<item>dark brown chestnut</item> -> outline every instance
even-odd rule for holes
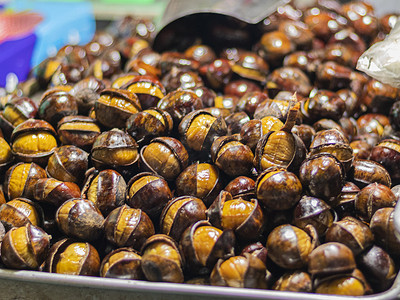
[[[104,257],[101,263],[100,268],[100,277],[111,278],[127,279],[136,280],[140,280],[144,279],[144,275],[141,268],[141,256],[134,250],[130,248],[120,248],[111,252]]]

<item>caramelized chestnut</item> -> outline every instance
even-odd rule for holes
[[[93,241],[99,238],[103,233],[103,228],[104,218],[99,210],[91,201],[79,198],[75,199],[71,199],[63,203],[58,209],[55,216],[59,229],[69,237],[87,241]]]
[[[113,251],[106,255],[102,261],[100,267],[100,277],[138,280],[144,279],[144,275],[141,268],[141,256],[134,250],[130,248],[120,248]]]
[[[183,261],[177,246],[172,238],[166,235],[158,234],[150,237],[145,243],[142,248],[142,269],[147,280],[152,281],[172,282],[181,283],[184,281],[183,270]]]
[[[4,237],[1,246],[1,257],[3,262],[8,268],[19,269],[38,270],[45,259],[49,250],[51,237],[45,231],[29,223],[21,227],[16,227],[9,230]]]
[[[129,208],[126,204],[113,210],[105,219],[104,226],[105,237],[109,242],[118,247],[131,247],[137,250],[141,249],[146,239],[152,236],[155,232],[153,224],[150,218],[140,209]]]
[[[126,203],[131,207],[141,209],[150,216],[153,220],[159,216],[164,207],[172,197],[172,193],[166,181],[159,175],[148,172],[144,172],[138,174],[131,178],[129,182],[128,182]]]
[[[0,220],[6,230],[8,230],[14,227],[20,227],[26,224],[31,224],[35,226],[41,226],[43,221],[43,212],[39,206],[31,200],[24,198],[14,198],[14,199],[5,203],[0,206]]]
[[[58,207],[66,201],[70,199],[76,198],[80,198],[80,189],[78,185],[72,182],[65,182],[52,178],[42,178],[37,180],[34,186],[33,191],[33,199],[39,202],[49,203],[57,207]]]
[[[285,291],[300,292],[305,292],[312,293],[312,283],[311,276],[307,272],[301,271],[293,271],[284,274],[276,281],[272,287],[273,290]]]
[[[400,255],[400,241],[396,235],[396,229],[394,223],[394,207],[386,207],[376,210],[371,219],[370,226],[371,230],[374,235],[376,244],[380,246],[391,254],[395,256]]]
[[[100,267],[100,258],[96,249],[90,244],[86,242],[76,242],[71,239],[67,238],[59,241],[52,246],[47,257],[45,265],[45,269],[47,272],[71,275],[75,275],[98,276]]]
[[[251,198],[255,198],[255,181],[252,179],[248,177],[244,176],[241,176],[237,177],[231,181],[225,186],[224,190],[228,192],[232,195],[233,198],[237,198],[240,197],[246,200],[250,200]]]
[[[371,160],[355,159],[350,170],[347,175],[349,180],[356,184],[358,187],[363,188],[368,185],[375,182],[381,184],[391,187],[391,179],[389,174],[387,170],[383,166],[376,162]]]

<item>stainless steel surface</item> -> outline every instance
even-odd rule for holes
[[[398,202],[395,209],[394,216],[394,222],[396,230],[397,231],[395,231],[398,238],[400,239],[400,202]]]
[[[400,276],[397,277],[395,282],[391,289],[383,293],[368,296],[358,297],[350,297],[304,293],[282,292],[268,290],[264,290],[202,286],[185,284],[157,283],[141,281],[113,279],[107,279],[95,277],[63,275],[32,271],[22,271],[0,270],[0,288],[2,292],[0,299],[61,299],[65,300],[74,299],[131,299],[162,300],[167,299],[180,300],[241,299],[277,299],[300,300],[332,300],[355,299],[383,300],[388,299],[399,299],[400,291]]]

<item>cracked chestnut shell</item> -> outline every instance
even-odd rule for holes
[[[253,168],[252,163],[254,158],[254,154],[248,146],[240,142],[238,136],[222,136],[214,140],[211,147],[211,158],[215,165],[222,171],[229,176],[234,177],[245,175],[249,175]]]
[[[74,239],[66,238],[57,242],[51,247],[45,263],[45,271],[51,273],[55,273],[71,275],[75,275],[98,276],[100,267],[100,258],[98,252],[92,245],[87,242],[76,242]]]
[[[120,248],[111,252],[105,256],[101,263],[100,268],[100,276],[107,278],[114,278],[136,280],[140,280],[144,279],[144,275],[141,268],[141,256],[134,250],[130,248]]]
[[[295,207],[293,217],[293,224],[304,230],[305,230],[307,225],[312,225],[318,233],[318,236],[324,236],[326,232],[335,220],[336,216],[333,210],[331,210],[331,207],[322,200],[314,197],[307,196],[303,196]]]
[[[166,111],[172,116],[174,123],[177,126],[183,118],[184,116],[193,111],[203,108],[203,104],[201,98],[197,96],[195,92],[188,90],[177,90],[169,93],[158,102],[157,105],[158,108]]]
[[[38,116],[42,119],[48,122],[53,126],[56,127],[58,122],[65,116],[76,115],[78,114],[78,106],[76,98],[71,94],[61,90],[55,89],[51,89],[44,93],[40,101],[38,109]]]
[[[156,234],[147,239],[142,248],[142,269],[147,280],[152,281],[183,283],[184,279],[183,270],[183,260],[175,241],[169,236],[162,234]]]
[[[374,236],[376,244],[384,249],[394,256],[398,256],[400,253],[400,241],[396,235],[396,229],[394,223],[394,207],[385,207],[387,208],[382,208],[376,211],[373,215],[370,222],[370,228]]]
[[[260,288],[265,289],[267,286],[267,282],[266,278],[267,270],[265,264],[261,260],[254,256],[246,253],[242,256],[233,256],[224,261],[225,260],[220,259],[215,266],[210,276],[210,281],[211,285],[216,286],[240,287],[245,288]]]
[[[255,186],[256,197],[260,202],[263,207],[273,210],[286,210],[291,208],[297,204],[301,197],[302,191],[302,186],[300,181],[294,173],[290,172],[285,169],[272,167],[262,172],[258,177]]]
[[[158,218],[162,210],[165,206],[172,198],[172,193],[166,181],[159,175],[148,172],[143,172],[136,175],[129,180],[127,187],[127,192],[126,203],[131,207],[141,209],[154,220]]]
[[[238,177],[237,177],[231,181],[225,186],[224,190],[228,192],[232,195],[233,198],[237,198],[240,197],[246,200],[250,200],[252,198],[256,198],[255,193],[255,181],[252,179],[248,177],[244,176],[240,176]]]
[[[348,179],[354,183],[360,188],[363,188],[368,185],[375,182],[381,184],[391,187],[392,184],[390,175],[386,169],[380,164],[376,162],[371,160],[359,159],[355,159],[352,164],[351,168],[347,175]]]
[[[131,208],[127,205],[123,205],[113,210],[107,217],[104,223],[104,230],[106,239],[111,243],[119,247],[131,247],[137,250],[140,250],[147,238],[155,234],[155,232],[153,224],[150,218],[140,209]]]
[[[182,196],[170,200],[163,210],[160,219],[160,228],[161,233],[171,236],[175,241],[179,241],[183,232],[191,225],[198,221],[206,219],[206,207],[201,199],[191,196]]]
[[[196,163],[189,166],[184,170],[180,174],[177,178],[175,182],[176,188],[176,192],[177,196],[181,196],[186,195],[193,196],[202,199],[206,206],[209,206],[218,194],[222,188],[222,179],[220,175],[219,171],[217,167],[211,164],[205,163],[200,163],[196,162]]]
[[[371,151],[370,159],[381,164],[389,173],[394,184],[398,184],[400,181],[400,160],[399,162],[400,154],[400,141],[392,139],[385,139],[376,144]]]
[[[101,93],[99,98],[95,103],[94,107],[96,118],[100,123],[108,128],[125,128],[127,119],[132,115],[142,110],[138,97],[133,93],[125,90],[119,89],[104,89]]]
[[[71,145],[66,145],[55,149],[53,154],[50,157],[46,169],[47,173],[52,177],[59,180],[69,182],[73,182],[79,185],[82,185],[85,173],[88,167],[88,158],[89,154],[83,150],[78,147]]]
[[[341,243],[335,242],[329,242],[321,245],[315,248],[309,255],[308,272],[314,276],[323,276],[335,274],[352,272],[356,268],[356,264],[354,256],[352,250],[345,245]]]
[[[1,257],[3,262],[8,268],[19,269],[38,270],[41,265],[44,261],[50,248],[50,241],[51,237],[45,231],[29,223],[21,227],[15,227],[9,230],[4,237],[1,246]]]
[[[172,118],[169,113],[163,110],[156,108],[149,108],[133,115],[127,120],[126,131],[139,143],[145,143],[149,141],[153,138],[161,136],[166,136],[170,134],[173,128],[173,122]]]
[[[376,211],[381,208],[390,207],[395,207],[397,200],[394,194],[389,187],[378,183],[372,183],[365,187],[356,195],[355,202],[355,207],[357,215],[363,220],[369,222]]]
[[[56,133],[53,127],[47,122],[43,120],[29,119],[16,126],[12,133],[11,137],[12,151],[16,158],[25,162],[34,162],[44,166],[57,146]]]
[[[40,206],[34,202],[26,198],[15,198],[5,203],[0,206],[0,221],[4,226],[6,230],[8,230],[14,227],[20,227],[26,224],[30,224],[36,226],[41,226],[43,222],[43,212]]]
[[[140,152],[140,160],[139,165],[142,171],[149,171],[162,176],[167,180],[175,180],[178,175],[188,166],[189,155],[186,149],[180,141],[171,137],[160,137],[152,140],[148,145],[143,147]]]
[[[112,130],[103,132],[96,138],[91,151],[91,160],[94,166],[98,169],[110,168],[115,169],[132,166],[139,160],[138,150],[138,146],[135,140],[127,133],[119,129],[114,128]]]
[[[37,180],[41,178],[47,178],[46,172],[43,168],[38,165],[34,163],[24,163],[20,162],[10,167],[7,171],[5,175],[5,179],[3,187],[6,197],[10,200],[19,197],[33,198],[34,186]]]
[[[126,196],[126,183],[122,175],[116,171],[111,169],[101,170],[103,171],[97,172],[93,168],[89,174],[88,174],[86,182],[82,191],[82,197],[89,200],[94,203],[96,207],[100,210],[103,215],[106,216],[114,209],[124,204]]]
[[[101,131],[95,120],[89,117],[85,116],[66,116],[58,122],[57,130],[58,136],[60,140],[63,145],[73,145],[88,151],[90,150],[95,140]]]
[[[298,292],[302,292],[311,293],[312,291],[312,280],[310,274],[306,272],[297,270],[296,271],[288,272],[283,275],[276,281],[272,287],[273,290],[284,291]]]
[[[265,220],[263,212],[256,199],[251,199],[249,202],[241,198],[237,198],[233,199],[231,194],[223,190],[221,192],[207,211],[207,215],[208,219],[213,226],[225,230],[230,229],[234,231],[239,241],[249,241],[257,239],[262,232]]]
[[[308,263],[310,254],[316,246],[317,239],[298,227],[287,224],[283,224],[273,229],[268,236],[266,246],[268,253],[268,257],[279,266],[286,269],[297,269],[305,267]]]
[[[338,242],[343,244],[349,247],[353,251],[354,255],[358,255],[366,249],[370,247],[374,242],[374,238],[373,234],[368,225],[359,220],[351,216],[347,216],[340,220],[341,221],[334,222],[326,232],[326,242]]]
[[[66,201],[70,199],[76,198],[80,198],[80,189],[78,185],[72,182],[65,182],[52,178],[42,178],[37,180],[34,186],[33,193],[33,199],[41,203],[49,203],[57,207],[58,207]]]
[[[305,191],[311,196],[323,199],[328,201],[331,197],[337,197],[340,193],[344,184],[344,180],[345,174],[343,166],[339,160],[334,155],[323,153],[311,156],[304,160],[300,167],[299,174],[299,178]]]
[[[105,83],[101,80],[96,78],[92,75],[81,80],[75,84],[69,93],[74,96],[77,102],[78,106],[78,112],[81,114],[87,114],[91,108],[93,108],[96,101],[100,96],[100,92],[106,87]]]
[[[96,241],[103,233],[104,217],[95,205],[91,201],[79,198],[74,199],[71,199],[63,203],[57,210],[55,215],[55,219],[59,229],[66,235],[69,237],[85,241]]]
[[[243,125],[240,130],[240,141],[250,147],[254,151],[260,138],[265,135],[271,131],[276,131],[282,128],[284,125],[282,121],[276,117],[272,116],[265,116],[261,120],[255,119],[249,121],[244,124]]]
[[[209,274],[219,258],[225,258],[234,255],[235,237],[233,231],[229,230],[223,231],[213,226],[207,221],[198,221],[186,229],[181,238],[180,243],[180,250],[185,259],[185,267],[189,273],[196,274]]]
[[[13,155],[10,145],[7,142],[3,137],[0,137],[0,172],[4,173],[5,169],[10,165],[14,158]]]
[[[211,113],[203,110],[197,110],[192,112],[191,112],[184,117],[180,123],[178,128],[181,139],[181,141],[191,149],[195,151],[209,151],[214,140],[218,137],[225,135],[227,132],[227,125],[222,117],[215,118]]]

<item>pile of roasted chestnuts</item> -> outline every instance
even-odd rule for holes
[[[354,70],[357,59],[370,45],[383,39],[396,21],[396,14],[377,18],[372,7],[362,0],[343,4],[330,0],[316,0],[314,4],[301,10],[289,3],[254,27],[252,32],[221,27],[221,33],[246,40],[246,35],[260,36],[255,44],[240,47],[212,48],[199,39],[185,50],[157,52],[151,47],[155,28],[151,21],[129,17],[116,24],[114,34],[99,31],[87,46],[67,45],[33,70],[31,79],[0,98],[0,166],[1,172],[0,215],[1,265],[6,268],[116,278],[358,296],[385,291],[391,287],[399,269],[400,245],[393,225],[394,207],[400,196],[400,91]]]

